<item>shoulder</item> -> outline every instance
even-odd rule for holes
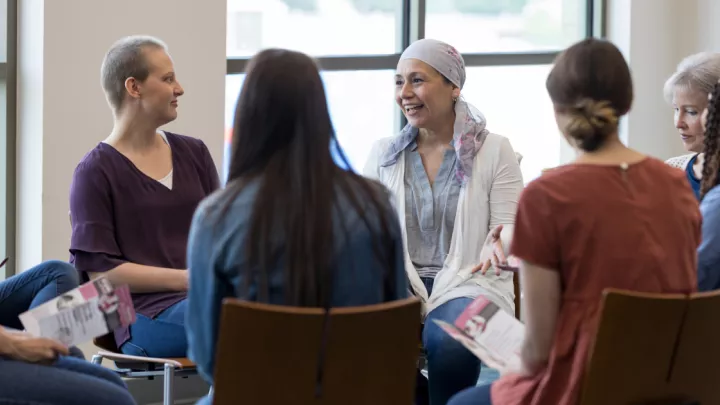
[[[656,179],[672,186],[680,188],[686,191],[691,191],[684,169],[687,164],[694,155],[687,155],[687,162],[684,163],[685,166],[681,167],[683,171],[677,170],[678,166],[672,165],[652,157],[647,157],[643,167],[649,172],[649,175]],[[693,195],[693,201],[696,201],[695,197]]]
[[[204,142],[200,139],[184,135],[176,134],[168,131],[164,131],[170,144],[181,151],[189,153],[195,155],[200,155],[208,153],[208,149]]]
[[[665,161],[665,164],[669,165],[669,166],[685,170],[688,164],[696,155],[695,153],[688,154],[674,157],[673,157]]]
[[[257,179],[251,181],[247,184],[241,186],[233,182],[228,184],[225,188],[216,190],[201,201],[196,210],[195,215],[196,219],[208,220],[207,222],[211,223],[220,222],[220,217],[226,212],[232,212],[231,218],[235,221],[251,215],[254,205],[255,197],[259,188],[259,182]]]
[[[522,155],[514,151],[510,141],[507,137],[494,133],[488,133],[484,141],[480,150],[476,156],[476,165],[481,167],[505,165],[518,165],[522,159]]]
[[[394,140],[401,136],[400,134],[392,136],[386,137],[377,140],[372,143],[371,153],[377,155],[376,157],[383,154],[387,152]]]
[[[85,180],[104,178],[107,176],[108,168],[113,165],[117,157],[109,148],[113,147],[103,143],[99,143],[96,147],[86,153],[76,166],[73,175],[73,182]]]
[[[519,154],[516,154],[508,138],[502,135],[494,133],[488,133],[484,141],[479,154],[485,152],[485,154],[489,153],[496,156],[504,158],[511,158],[516,161],[520,160]]]

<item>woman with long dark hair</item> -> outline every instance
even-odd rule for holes
[[[226,188],[205,200],[197,210],[191,229],[188,252],[190,271],[189,309],[187,323],[190,354],[205,379],[212,383],[221,302],[226,296],[275,304],[312,307],[369,305],[406,297],[408,293],[399,223],[386,189],[378,183],[341,168],[333,160],[333,152],[346,161],[340,150],[330,151],[337,144],[329,115],[324,88],[315,61],[302,53],[273,48],[259,53],[251,61],[236,109],[230,167]]]
[[[699,191],[701,200],[700,209],[703,217],[702,228],[702,241],[698,250],[698,286],[700,291],[708,291],[720,288],[720,222],[720,188],[716,187],[720,179],[718,175],[720,168],[720,105],[720,81],[714,85],[713,91],[708,96],[709,100],[707,107],[702,114],[701,120],[704,131],[704,146],[703,150],[705,158],[702,169],[702,178]]]

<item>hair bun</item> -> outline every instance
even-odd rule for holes
[[[616,111],[611,106],[609,101],[598,101],[586,98],[577,102],[569,111],[569,120],[564,131],[575,140],[582,149],[589,151],[597,149],[607,136],[617,128],[618,118]]]

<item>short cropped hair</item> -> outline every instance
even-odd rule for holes
[[[109,104],[116,111],[120,109],[126,93],[125,82],[131,76],[142,83],[149,75],[149,67],[143,51],[147,48],[161,49],[167,51],[167,45],[162,41],[152,36],[127,36],[114,43],[105,55],[101,69],[101,83]]]
[[[663,92],[665,98],[668,103],[672,103],[676,89],[681,88],[699,92],[705,96],[712,92],[716,83],[720,80],[720,53],[710,52],[702,52],[687,57],[678,64],[676,71],[665,83]]]

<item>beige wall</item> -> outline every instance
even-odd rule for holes
[[[720,17],[720,3],[716,0],[608,0],[608,37],[620,46],[630,63],[634,78],[635,102],[631,112],[623,124],[623,136],[630,146],[662,159],[685,153],[672,121],[673,112],[663,98],[662,88],[665,81],[674,71],[677,64],[683,57],[702,50],[720,50],[720,28],[716,25]]]
[[[211,1],[187,0],[128,0],[119,1],[89,0],[21,0],[19,9],[18,148],[18,209],[17,254],[19,271],[46,259],[67,259],[70,230],[68,218],[68,193],[74,168],[83,155],[109,134],[112,126],[112,118],[100,86],[99,69],[105,51],[119,37],[134,34],[155,35],[167,42],[176,66],[178,77],[187,92],[180,100],[179,119],[167,126],[170,130],[204,139],[217,163],[221,167],[224,120],[224,99],[226,60],[226,2],[221,0]]]

